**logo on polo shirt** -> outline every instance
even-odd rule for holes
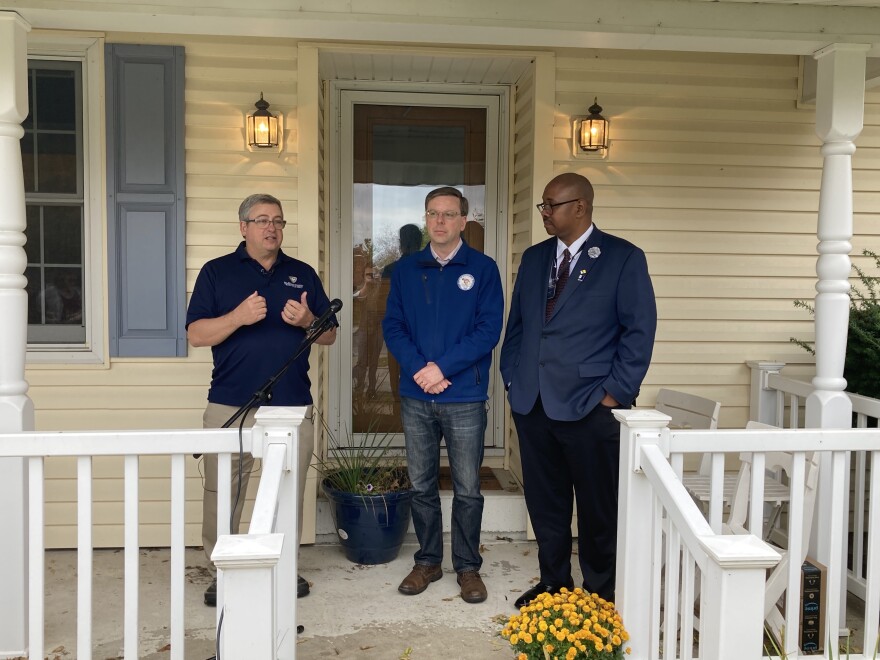
[[[299,289],[305,288],[303,284],[297,284],[297,276],[289,276],[287,281],[283,281],[283,285]]]

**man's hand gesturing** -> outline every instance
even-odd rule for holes
[[[240,303],[233,312],[237,324],[241,326],[254,324],[264,319],[267,314],[267,306],[265,298],[255,291]]]

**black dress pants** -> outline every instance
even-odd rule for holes
[[[539,397],[533,409],[526,415],[512,413],[520,444],[526,503],[537,540],[541,581],[552,586],[563,586],[572,582],[571,567],[573,496],[577,503],[579,559],[585,589],[613,602],[615,589],[620,426],[611,409],[600,404],[583,418],[575,421],[559,421],[548,418]]]

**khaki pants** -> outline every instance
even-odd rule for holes
[[[205,471],[203,501],[202,540],[206,555],[209,561],[217,539],[217,454],[204,454]],[[297,521],[300,538],[302,531],[303,503],[306,480],[314,449],[314,433],[312,413],[312,406],[308,406],[305,418],[300,427],[298,483],[299,491],[299,504],[297,514]],[[238,533],[250,475],[253,468],[254,460],[251,454],[246,453],[243,458],[241,469],[241,492],[238,503],[234,511],[232,533]],[[237,411],[238,407],[212,403],[209,402],[203,416],[203,428],[220,428]],[[239,456],[234,452],[232,459],[231,507],[235,500],[238,487],[238,470]],[[245,429],[254,426],[255,409],[248,412],[244,424]],[[238,428],[240,419],[233,424],[233,428]]]

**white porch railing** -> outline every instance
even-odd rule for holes
[[[678,479],[685,454],[713,453],[713,480],[720,486],[723,476],[723,454],[752,454],[753,475],[763,475],[763,457],[770,452],[790,452],[794,458],[787,529],[789,556],[797,559],[785,563],[781,578],[787,594],[798,594],[782,606],[784,646],[789,658],[799,658],[798,643],[803,517],[797,515],[803,508],[806,456],[813,451],[829,455],[834,516],[829,527],[818,532],[842,539],[847,532],[845,487],[847,455],[860,452],[880,457],[880,432],[872,429],[843,430],[781,429],[696,431],[667,429],[668,417],[652,410],[617,411],[622,427],[620,506],[617,598],[625,626],[630,633],[633,657],[640,660],[704,658],[739,660],[761,657],[764,620],[777,605],[777,598],[766,599],[765,571],[779,560],[779,555],[755,534],[763,523],[763,479],[753,479],[750,485],[750,535],[715,534]],[[866,603],[860,638],[851,641],[868,652],[850,654],[853,660],[872,657],[880,615],[880,549],[871,540],[880,526],[880,474],[878,470],[867,485],[870,497],[865,582]],[[836,641],[841,600],[829,588],[824,595],[825,626],[821,639]],[[841,547],[826,565],[831,585],[847,566]],[[699,623],[694,621],[695,604],[699,604]],[[695,626],[702,632],[694,637]]]
[[[868,485],[871,475],[872,460],[869,452],[858,451],[847,457],[845,468],[846,480],[844,488],[849,500],[848,517],[846,585],[847,590],[862,600],[866,600],[867,568],[866,563],[868,540]],[[814,389],[812,384],[781,375],[779,371],[784,367],[784,363],[754,362],[749,364],[752,370],[750,418],[756,420],[782,427],[799,428],[803,426],[803,414],[806,398]],[[854,428],[876,428],[880,419],[880,400],[848,392],[852,404]]]
[[[257,425],[242,434],[242,450],[263,459],[263,471],[248,535],[229,536],[231,455],[239,451],[238,429],[21,433],[0,435],[0,457],[20,457],[26,459],[28,480],[28,658],[44,659],[44,579],[45,569],[44,518],[44,463],[49,457],[77,457],[77,659],[92,660],[92,586],[92,459],[97,456],[123,456],[124,480],[124,610],[123,655],[126,660],[139,658],[138,568],[139,564],[139,459],[143,456],[166,456],[170,457],[171,561],[169,629],[171,660],[183,660],[185,631],[184,590],[185,579],[184,496],[186,459],[193,454],[218,453],[218,542],[213,555],[218,567],[218,623],[222,614],[220,658],[294,658],[296,638],[295,604],[298,490],[296,484],[298,452],[294,449],[305,408],[275,408],[257,411]],[[4,622],[0,621],[0,649],[4,636]]]

